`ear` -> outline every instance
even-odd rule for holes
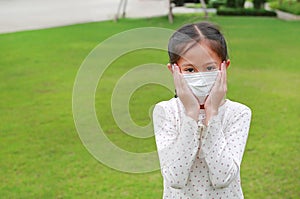
[[[230,59],[229,58],[226,62],[226,68],[227,70],[229,66],[231,62],[230,63]]]

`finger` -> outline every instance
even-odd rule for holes
[[[178,90],[179,93],[185,85],[185,83],[184,79],[183,79],[178,66],[175,63],[174,65],[174,69],[173,74],[174,82],[176,90]]]
[[[186,84],[186,83],[183,77],[180,69],[178,65],[174,65],[174,74],[176,78],[177,79],[179,80],[177,81],[184,85]]]
[[[227,72],[226,63],[224,60],[223,64],[224,78],[225,81],[227,81]]]
[[[226,64],[227,63],[223,62],[222,71],[222,77],[223,75],[222,80],[222,92],[225,92],[226,94],[227,90],[227,71]]]
[[[222,70],[217,72],[219,73],[218,74],[215,82],[215,86],[220,85],[222,81]]]
[[[227,70],[226,63],[225,60],[223,65],[224,67],[224,73],[223,71],[224,80],[223,78],[224,84],[226,87],[227,89]]]
[[[173,70],[177,72],[177,73],[181,73],[179,66],[176,64],[171,65],[173,66]]]
[[[168,70],[173,74],[172,64],[168,63],[167,66]]]
[[[221,85],[225,85],[223,84],[226,83],[226,66],[224,60],[221,64]]]
[[[223,76],[223,80],[226,80],[227,76],[226,78],[226,64],[224,60],[222,63],[222,70]]]
[[[180,77],[178,66],[175,64],[173,64],[172,67],[174,79],[177,78],[175,79],[179,79],[179,75]]]

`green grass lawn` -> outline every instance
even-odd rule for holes
[[[102,41],[117,33],[134,28],[150,26],[170,28],[174,29],[186,23],[202,20],[198,15],[176,15],[175,23],[170,25],[165,17],[138,20],[128,19],[122,20],[117,23],[110,21],[77,25],[41,30],[0,35],[0,122],[0,146],[0,198],[138,198],[145,199],[162,198],[162,178],[159,171],[143,174],[134,174],[124,173],[111,169],[95,160],[84,147],[76,131],[72,114],[72,88],[78,69],[88,53]],[[228,98],[241,102],[251,107],[253,114],[251,128],[241,170],[243,187],[245,198],[253,199],[270,198],[300,198],[299,186],[300,180],[299,165],[299,124],[300,96],[299,91],[300,69],[300,41],[299,37],[300,22],[287,22],[272,18],[238,17],[212,17],[211,20],[221,26],[228,41],[231,65],[228,71],[229,87]],[[167,64],[167,54],[161,51],[148,49],[137,51],[124,55],[110,66],[96,93],[96,108],[98,118],[110,139],[117,145],[129,151],[142,152],[155,150],[154,138],[142,139],[133,138],[123,133],[114,122],[110,108],[110,97],[115,83],[127,71],[140,64],[153,63]],[[171,98],[173,93],[160,86],[150,84],[140,89],[133,95],[130,108],[133,119],[138,123],[143,125],[150,122],[149,109],[154,103]]]

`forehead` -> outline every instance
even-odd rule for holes
[[[221,58],[213,51],[210,48],[207,44],[203,43],[199,44],[198,42],[197,44],[193,46],[184,53],[181,57],[179,61],[181,63],[189,63],[195,65],[202,65],[209,62],[215,62],[219,63],[221,62]]]

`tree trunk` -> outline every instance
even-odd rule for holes
[[[208,18],[208,14],[206,4],[204,0],[200,0],[201,4],[205,14],[205,18]]]
[[[171,4],[172,0],[169,0],[169,14],[168,15],[169,23],[173,23],[173,20],[174,16],[172,10],[172,2]]]

